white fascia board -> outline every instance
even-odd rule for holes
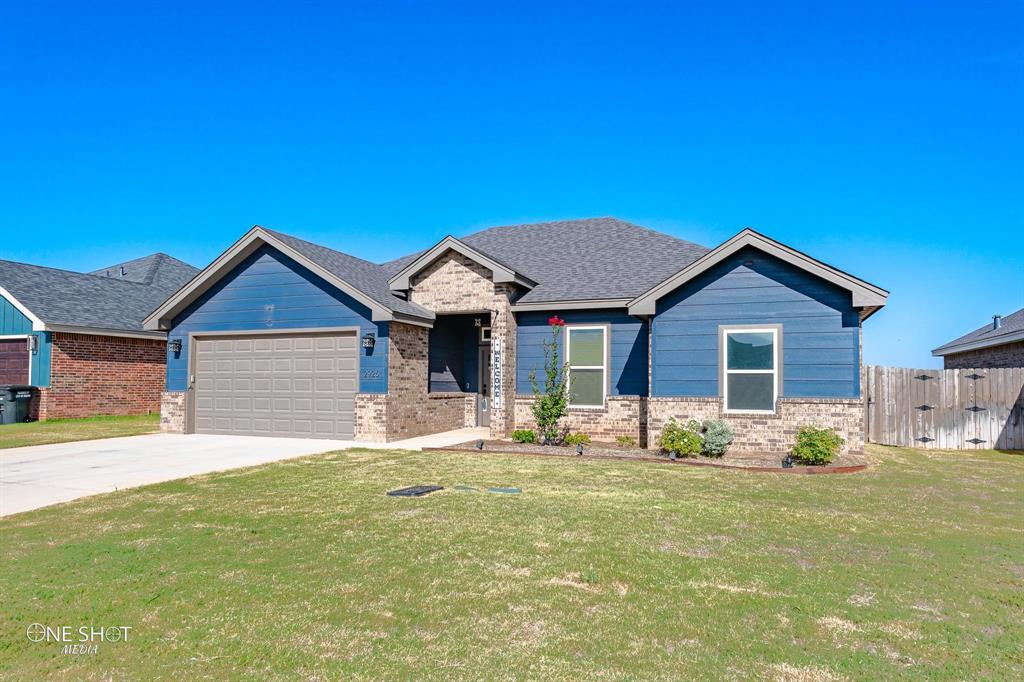
[[[389,287],[393,290],[406,290],[410,288],[410,279],[427,267],[448,250],[452,250],[474,261],[492,272],[492,281],[496,283],[514,282],[528,288],[535,286],[535,283],[460,241],[449,235],[443,239],[400,271],[389,280]]]
[[[932,351],[932,355],[937,357],[974,350],[1002,345],[1019,341],[1024,341],[1024,330],[1015,332],[988,339],[982,339],[964,343],[948,347],[941,347]]]
[[[392,320],[394,315],[391,311],[339,277],[328,271],[268,233],[259,226],[255,226],[180,290],[174,294],[144,320],[143,325],[146,330],[167,330],[171,319],[262,245],[267,244],[280,251],[371,309],[371,319],[375,322]]]
[[[825,264],[798,251],[747,228],[664,281],[630,302],[629,313],[633,315],[655,315],[657,300],[744,248],[750,246],[832,283],[851,292],[853,307],[885,306],[888,292]]]
[[[8,291],[4,288],[0,286],[0,296],[6,299],[31,322],[33,331],[45,331],[46,327],[42,320],[33,313]]]

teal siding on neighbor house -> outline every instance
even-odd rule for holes
[[[860,396],[860,327],[858,311],[852,307],[850,293],[757,250],[744,249],[659,301],[652,325],[652,393],[656,396],[719,396],[719,325],[782,324],[783,346],[783,374],[782,397],[810,397],[839,398]]]
[[[50,386],[51,345],[49,332],[32,332],[32,321],[4,297],[0,295],[0,336],[34,335],[38,338],[36,352],[32,355],[30,365],[30,383],[35,386],[46,387]]]
[[[189,333],[228,331],[261,331],[301,329],[311,331],[328,327],[358,327],[360,336],[370,331],[378,337],[374,349],[360,348],[359,366],[360,376],[359,391],[367,393],[385,393],[387,389],[388,323],[372,323],[370,309],[291,259],[268,246],[262,246],[206,292],[173,321],[168,339],[180,338],[184,344],[181,353],[167,357],[167,390],[179,391],[188,387],[188,337]]]
[[[531,394],[530,371],[536,368],[539,380],[543,382],[543,343],[551,338],[551,329],[547,322],[555,313],[568,324],[610,324],[610,395],[647,395],[647,323],[642,319],[630,316],[624,310],[574,310],[560,311],[556,311],[517,313],[517,394]],[[564,350],[564,336],[560,335],[560,359]]]

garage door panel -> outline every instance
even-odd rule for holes
[[[335,438],[351,438],[354,430],[354,397],[357,390],[358,344],[356,333],[202,339],[196,342],[195,419],[197,432]]]

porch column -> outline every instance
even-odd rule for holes
[[[492,353],[500,346],[500,358],[495,358],[492,370],[496,378],[500,378],[500,384],[492,380],[492,400],[496,405],[492,406],[490,421],[490,437],[501,438],[508,436],[515,427],[514,412],[516,389],[516,346],[517,324],[511,308],[512,297],[514,292],[512,286],[507,284],[494,284],[494,302],[491,323]],[[495,345],[495,341],[500,339],[499,345]]]

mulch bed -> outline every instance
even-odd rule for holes
[[[584,455],[577,455],[574,446],[547,446],[514,442],[509,440],[485,440],[483,450],[476,448],[477,440],[439,448],[424,448],[425,451],[452,451],[485,454],[516,454],[597,459],[633,460],[682,465],[735,469],[757,472],[808,474],[850,473],[864,470],[868,466],[865,458],[859,454],[848,454],[837,457],[832,464],[825,466],[802,466],[796,465],[791,468],[783,468],[781,462],[784,456],[776,453],[727,453],[723,457],[715,459],[703,457],[678,459],[674,461],[656,450],[649,450],[636,447],[624,447],[609,443],[596,442],[584,446]]]

